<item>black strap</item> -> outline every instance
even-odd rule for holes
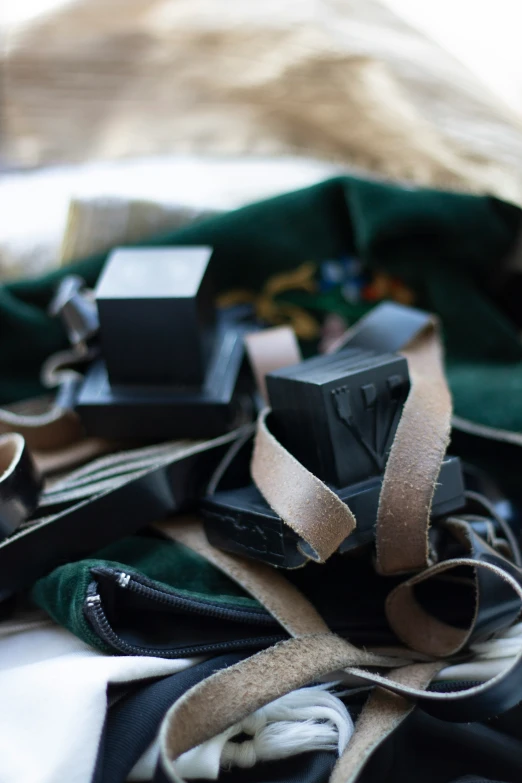
[[[261,762],[255,765],[252,769],[246,770],[239,768],[232,769],[219,778],[224,783],[328,783],[332,771],[338,756],[334,751],[317,751],[302,754],[286,759],[282,759],[271,762]],[[171,783],[161,766],[158,766],[152,783]]]
[[[16,531],[19,527],[37,507],[41,486],[41,480],[23,437],[15,432],[0,436],[0,538],[7,536]]]
[[[438,718],[452,722],[467,722],[488,719],[508,710],[522,701],[522,648],[515,657],[507,660],[505,668],[498,674],[486,681],[464,689],[447,692],[423,691],[403,685],[398,685],[392,680],[379,674],[352,667],[346,670],[362,678],[367,682],[384,687],[393,692],[415,701],[422,710]],[[522,603],[522,576],[519,569],[504,561],[500,568],[497,556],[484,553],[481,560],[461,558],[441,562],[399,586],[402,590],[404,586],[413,588],[423,579],[436,577],[447,571],[470,566],[489,575],[509,586]]]

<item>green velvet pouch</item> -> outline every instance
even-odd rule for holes
[[[203,558],[181,544],[148,536],[132,536],[106,547],[91,558],[61,566],[35,584],[32,591],[33,600],[60,624],[91,645],[107,653],[145,655],[173,658],[238,650],[260,649],[284,638],[284,631],[259,603]]]

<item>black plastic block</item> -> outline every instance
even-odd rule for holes
[[[249,396],[237,392],[244,358],[244,333],[254,327],[237,321],[226,312],[218,316],[215,340],[202,386],[198,388],[175,385],[152,385],[110,384],[104,360],[97,361],[88,371],[78,395],[75,407],[88,434],[113,439],[135,439],[153,441],[175,438],[208,438],[225,433],[238,422],[250,403]]]
[[[410,387],[407,363],[403,357],[350,348],[332,355],[315,357],[297,365],[273,372],[267,376],[267,386],[272,413],[272,429],[285,447],[307,468],[325,482],[336,487],[343,487],[382,474],[405,400]]]
[[[158,248],[118,248],[111,253],[96,288],[95,294],[99,317],[102,351],[111,384],[170,384],[198,386],[205,382],[207,364],[213,345],[215,315],[211,280],[208,273],[212,250],[208,247],[162,247]]]
[[[201,501],[201,510],[204,517],[206,534],[211,544],[219,548],[268,563],[283,568],[296,568],[304,565],[307,559],[298,548],[299,538],[269,506],[255,486],[252,484],[244,488],[219,492]],[[332,488],[351,509],[357,520],[357,527],[339,547],[339,552],[343,553],[371,543],[374,538],[379,498],[383,477],[375,477],[339,490]],[[463,508],[466,502],[460,460],[455,457],[446,457],[441,468],[432,507],[433,520]]]

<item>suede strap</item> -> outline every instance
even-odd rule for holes
[[[350,665],[394,665],[390,661],[358,649],[331,633],[300,636],[278,644],[215,674],[195,686],[176,702],[165,717],[160,734],[160,750],[162,765],[168,777],[176,783],[181,783],[182,779],[176,769],[175,760],[183,753],[215,736],[246,717],[254,711],[276,699],[315,680],[321,676]]]
[[[399,726],[414,709],[415,703],[382,688],[376,688],[368,699],[357,721],[354,732],[345,750],[337,762],[330,779],[330,783],[354,783],[372,754]],[[434,676],[443,666],[438,662],[409,665],[389,672],[388,677],[398,683],[417,689],[426,689]]]
[[[302,358],[299,346],[294,330],[288,326],[280,326],[247,333],[244,340],[246,350],[258,390],[265,401],[267,401],[267,394],[265,376],[269,373],[281,368],[300,363]]]
[[[362,662],[354,665],[348,663],[331,668],[345,668],[348,673],[416,702],[427,712],[443,719],[458,722],[465,722],[495,715],[516,705],[521,700],[522,649],[515,658],[507,660],[505,669],[491,679],[466,689],[446,693],[426,692],[421,688],[404,684],[379,673],[361,668]],[[282,582],[285,578],[272,569],[264,573],[258,572],[258,583],[250,578],[252,562],[233,557],[233,569],[229,572],[227,559],[219,558],[210,561],[241,584],[248,584],[250,594],[257,598],[269,612],[274,605],[277,612],[286,618],[286,629],[293,634],[304,626],[301,615],[309,611],[312,618],[317,614],[309,602],[292,587],[283,594]],[[494,560],[487,555],[483,559],[459,558],[441,562],[425,571],[426,579],[465,566],[483,571],[513,591],[518,602],[522,604],[522,572],[502,558]],[[204,549],[196,542],[204,535],[202,528],[192,522],[178,518],[166,523],[158,523],[157,527],[170,537],[183,541],[188,546],[198,546],[197,551],[205,557],[213,549],[208,543]],[[421,622],[409,624],[409,643],[414,650],[420,650],[429,654],[431,649],[438,651],[438,637],[430,636],[431,615],[417,615]],[[411,662],[415,656],[404,649],[402,660],[380,656],[380,667],[401,666]],[[401,595],[397,615],[402,617],[402,622],[407,622],[410,605],[408,588]],[[192,536],[177,537],[176,529],[178,524],[182,527],[187,524],[194,524]],[[294,628],[289,620],[293,615],[294,600],[297,607],[297,623]],[[326,643],[325,652],[333,634],[323,634],[319,636]],[[351,644],[343,650],[348,655],[355,655],[356,648]],[[295,665],[290,656],[287,661],[289,678]],[[293,654],[300,649],[292,646]],[[283,679],[286,675],[281,669],[280,674]],[[320,676],[318,671],[313,676]]]
[[[316,622],[316,612],[300,593],[275,571],[263,565],[231,556],[214,549],[205,539],[201,525],[194,519],[178,519],[158,526],[163,532],[204,556],[242,585],[271,611],[287,617],[286,628],[298,637],[281,643],[214,675],[200,683],[174,704],[164,720],[160,737],[161,762],[168,778],[176,783],[183,783],[176,767],[176,760],[181,754],[221,732],[265,704],[324,675],[349,666],[355,667],[362,676],[367,673],[361,666],[388,668],[396,664],[397,660],[358,649],[331,633],[299,634],[304,627],[303,616],[309,613],[311,626]],[[333,772],[332,783],[352,783],[372,753],[412,710],[415,703],[377,687],[363,710],[352,739]],[[390,671],[388,682],[418,691],[423,690],[443,664],[438,662],[412,665]]]
[[[291,636],[315,633],[329,633],[328,627],[322,618],[301,592],[290,583],[280,572],[265,564],[254,560],[246,560],[213,547],[206,538],[201,521],[195,517],[178,517],[157,525],[159,530],[174,540],[183,544],[199,554],[226,574],[263,605]]]
[[[340,498],[284,448],[269,430],[266,421],[270,409],[265,409],[259,416],[251,465],[252,478],[269,505],[300,538],[299,547],[304,554],[316,562],[323,562],[331,556],[355,528],[356,520],[349,508]]]
[[[385,470],[378,511],[376,537],[377,570],[384,575],[392,575],[421,569],[427,566],[429,561],[428,533],[433,495],[442,464],[450,439],[452,406],[451,397],[444,373],[441,344],[436,320],[431,320],[401,351],[408,361],[411,386],[395,436]]]

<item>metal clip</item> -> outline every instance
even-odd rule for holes
[[[87,342],[99,332],[99,322],[97,309],[91,290],[87,288],[84,280],[76,275],[68,275],[61,281],[49,307],[49,314],[55,317],[60,317],[65,327],[71,345],[75,347],[86,346]]]

